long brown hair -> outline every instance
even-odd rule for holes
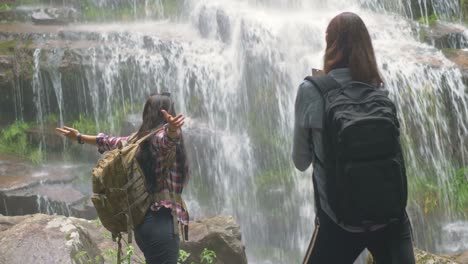
[[[139,129],[136,133],[136,139],[140,139],[152,131],[166,124],[167,122],[162,114],[161,110],[165,110],[174,117],[176,113],[173,102],[170,97],[170,93],[164,93],[158,94],[154,93],[149,96],[144,106],[142,118],[142,123]],[[141,144],[137,159],[145,174],[147,179],[151,179],[155,172],[154,155],[158,155],[154,151],[149,140],[147,140]],[[180,136],[180,143],[176,147],[176,161],[180,175],[183,179],[183,183],[186,184],[189,178],[189,173],[187,155],[182,134]],[[150,186],[159,188],[162,186]]]
[[[356,14],[349,12],[345,12],[338,15],[332,19],[327,28],[327,35],[326,39],[327,45],[324,58],[324,72],[328,74],[331,70],[339,68],[349,68],[353,80],[377,85],[381,85],[383,82],[378,70],[372,42],[368,31],[362,19]]]

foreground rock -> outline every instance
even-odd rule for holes
[[[182,243],[181,248],[192,254],[186,262],[191,263],[192,261],[196,263],[199,262],[198,257],[205,248],[215,251],[219,258],[222,256],[216,263],[231,264],[242,264],[247,263],[245,248],[241,241],[241,235],[239,227],[232,217],[217,217],[192,223],[189,230],[189,241]]]
[[[466,253],[451,257],[445,256],[439,256],[417,249],[415,249],[416,264],[466,264]],[[370,255],[369,255],[367,260],[367,264],[373,264],[372,256]]]
[[[9,217],[0,215],[0,264],[22,264],[26,263],[45,264],[51,264],[58,263],[62,264],[95,263],[116,263],[116,243],[112,242],[110,235],[97,221],[92,221],[71,217],[37,214],[33,215]],[[181,244],[181,248],[190,254],[190,258],[183,263],[200,262],[200,253],[206,248],[214,251],[217,255],[216,264],[243,264],[247,262],[244,246],[241,241],[240,228],[231,217],[216,217],[216,218],[201,220],[190,225],[190,240]],[[143,255],[134,243],[135,252],[131,259],[131,263],[143,263]],[[125,253],[125,242],[123,248]]]

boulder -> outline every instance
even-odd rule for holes
[[[232,217],[215,217],[210,219],[206,219],[192,223],[189,227],[189,240],[181,244],[181,248],[190,253],[191,255],[186,263],[199,262],[198,258],[205,248],[212,250],[216,253],[217,257],[216,264],[242,264],[247,263],[247,259],[244,246],[241,240],[241,235],[239,226]]]
[[[463,264],[467,264],[468,262],[468,251],[466,251],[461,253],[457,255],[456,254],[455,261],[456,261]]]
[[[74,218],[69,218],[62,216],[54,216],[38,214],[20,217],[0,217],[0,253],[0,263],[16,264],[33,263],[53,263],[72,264],[85,263],[88,259],[93,261],[93,263],[103,263],[103,259],[98,256],[100,252],[95,242],[92,240],[88,230],[81,224],[86,221]]]
[[[451,257],[440,256],[433,254],[417,249],[415,249],[416,264],[463,264],[467,262],[459,262]],[[367,264],[373,264],[372,254],[369,254],[367,260]]]
[[[60,263],[64,264],[69,263],[77,264],[86,263],[115,263],[116,253],[116,243],[112,241],[110,234],[99,222],[70,217],[52,215],[36,214],[24,216],[0,216],[0,263],[17,264],[29,263],[42,264]],[[184,263],[200,263],[200,254],[205,248],[216,252],[216,264],[226,264],[233,263],[240,264],[247,263],[246,256],[239,229],[232,217],[217,217],[210,219],[205,219],[190,224],[190,237],[189,241],[181,243],[181,248],[191,255]],[[133,240],[134,253],[131,257],[131,263],[138,264],[143,262],[143,255]],[[123,241],[123,252],[126,252],[127,246]]]

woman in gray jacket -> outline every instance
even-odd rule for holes
[[[400,220],[393,223],[367,226],[355,225],[346,225],[339,221],[331,203],[331,198],[327,191],[327,186],[330,182],[325,173],[325,169],[321,161],[326,160],[327,151],[324,151],[324,138],[329,135],[329,131],[324,131],[323,123],[324,115],[324,101],[319,88],[313,82],[306,80],[300,85],[296,98],[293,155],[293,160],[297,169],[304,171],[312,164],[314,171],[313,176],[316,211],[315,230],[304,260],[307,264],[323,264],[327,263],[340,264],[352,263],[366,247],[372,254],[376,263],[409,264],[415,263],[413,249],[410,222],[405,212]],[[347,12],[338,15],[331,21],[327,29],[326,40],[327,45],[324,60],[324,73],[336,80],[341,87],[353,80],[379,88],[383,85],[383,81],[379,73],[370,36],[364,22],[355,14]]]

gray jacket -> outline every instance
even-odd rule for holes
[[[326,192],[326,177],[323,169],[314,159],[313,150],[320,160],[324,160],[324,156],[322,136],[322,124],[324,112],[324,102],[318,89],[313,83],[306,80],[299,86],[296,98],[295,107],[295,115],[294,134],[292,158],[297,169],[304,172],[312,163],[313,165],[315,181],[316,185],[314,189],[318,191],[319,202],[321,209],[337,224],[336,217],[329,204]],[[345,68],[341,68],[330,71],[329,75],[339,82],[342,85],[352,81],[349,69]],[[357,227],[340,225],[344,229],[351,232],[362,232],[366,230],[361,227]],[[369,230],[376,230],[383,226],[372,226]]]

